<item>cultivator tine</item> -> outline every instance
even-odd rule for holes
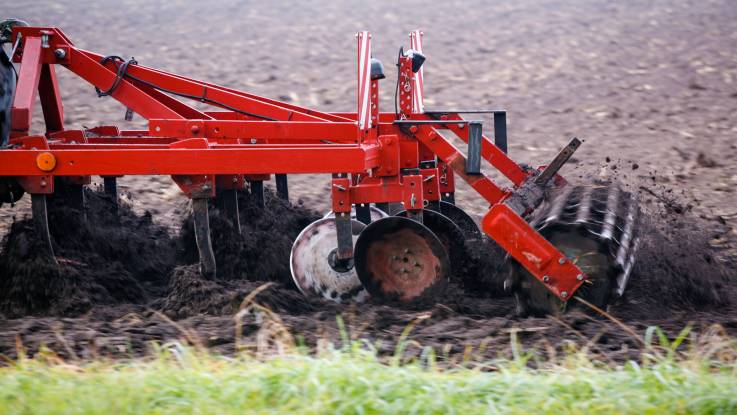
[[[278,197],[285,200],[289,200],[288,179],[286,174],[276,174],[275,177],[276,186],[276,190]]]
[[[222,208],[231,224],[238,234],[240,234],[241,230],[239,214],[238,197],[238,191],[235,189],[223,189],[225,190],[220,190],[217,198],[220,203],[221,208]]]
[[[117,179],[114,177],[104,177],[104,192],[108,195],[117,203]]]
[[[353,250],[352,227],[350,213],[336,213],[334,218],[337,235],[337,258],[340,260],[351,260],[353,257]]]
[[[253,180],[249,181],[250,185],[250,191],[252,199],[258,207],[263,208],[265,207],[264,188],[262,180]]]
[[[196,242],[199,254],[201,272],[204,277],[209,278],[214,278],[216,274],[216,263],[210,237],[209,215],[208,208],[208,198],[192,198],[193,213],[193,217]]]
[[[52,262],[57,263],[54,253],[49,230],[47,210],[47,199],[45,194],[31,194],[32,211],[32,215],[37,236],[44,246],[44,253]]]
[[[117,179],[114,177],[104,177],[104,191],[111,199],[113,203],[113,207],[116,214],[118,211],[118,200],[117,183]]]
[[[356,214],[356,219],[361,222],[365,224],[371,223],[371,210],[369,204],[355,204]]]
[[[84,212],[86,203],[84,189],[84,185],[74,184],[69,183],[59,187],[60,189],[64,189],[65,196],[69,199],[69,206],[80,211],[80,212]]]

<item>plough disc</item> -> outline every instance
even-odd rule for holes
[[[305,228],[298,236],[293,245],[290,258],[290,268],[293,279],[299,290],[306,296],[320,296],[336,302],[355,301],[360,302],[366,299],[367,295],[356,273],[355,267],[334,267],[337,244],[335,221],[330,218],[324,218],[316,221]],[[351,220],[353,239],[354,244],[365,225],[355,220]]]
[[[435,234],[448,254],[452,270],[466,259],[465,241],[466,241],[465,235],[458,225],[444,215],[433,210],[423,209],[423,219],[422,224]],[[400,211],[395,216],[407,217],[407,211]]]
[[[359,236],[355,248],[355,260],[356,270],[360,281],[373,298],[387,301],[412,302],[422,302],[433,299],[445,289],[450,272],[450,267],[448,255],[440,240],[429,228],[416,221],[402,217],[393,216],[381,219],[368,225]]]

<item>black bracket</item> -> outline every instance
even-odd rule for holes
[[[439,117],[443,115],[454,114],[493,114],[494,132],[494,145],[506,154],[508,151],[507,126],[506,119],[506,110],[425,110],[424,113],[433,117]]]

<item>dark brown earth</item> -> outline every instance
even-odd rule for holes
[[[481,359],[510,354],[512,337],[544,354],[587,345],[605,359],[621,360],[637,356],[646,327],[657,324],[673,335],[691,322],[698,334],[718,323],[729,336],[737,334],[736,220],[734,187],[737,182],[737,28],[737,7],[727,0],[630,2],[517,0],[495,2],[391,3],[349,4],[329,2],[258,4],[225,1],[214,5],[189,1],[158,5],[141,1],[44,3],[15,3],[3,12],[34,23],[60,26],[79,46],[106,54],[132,55],[144,64],[324,110],[346,110],[354,106],[354,31],[367,28],[374,33],[374,51],[391,72],[393,56],[409,30],[418,27],[425,30],[427,106],[436,108],[505,107],[510,113],[510,153],[515,159],[535,165],[545,163],[571,135],[587,140],[563,174],[577,182],[600,176],[615,177],[639,193],[651,219],[641,229],[646,236],[628,293],[609,311],[633,330],[634,334],[605,318],[577,312],[561,318],[516,318],[512,299],[501,293],[502,262],[484,248],[474,250],[475,260],[468,264],[477,278],[455,287],[434,306],[423,309],[397,308],[384,305],[339,306],[304,298],[290,286],[287,258],[292,238],[317,215],[306,209],[326,210],[328,194],[325,177],[296,177],[289,182],[292,200],[304,206],[293,210],[272,197],[267,212],[244,209],[244,239],[235,238],[213,212],[214,236],[220,271],[218,281],[201,280],[194,266],[185,199],[167,177],[123,178],[120,186],[131,194],[116,220],[102,197],[91,193],[86,222],[59,206],[52,228],[62,271],[50,269],[31,256],[32,230],[22,218],[29,213],[27,201],[0,210],[9,231],[0,260],[0,354],[13,358],[20,343],[32,353],[44,344],[64,356],[110,355],[120,357],[145,354],[151,341],[185,340],[230,354],[237,345],[255,347],[270,339],[286,341],[282,326],[313,348],[322,339],[340,342],[339,314],[350,338],[381,340],[380,351],[392,353],[403,330],[413,321],[411,354],[426,345],[459,357],[470,345]],[[60,75],[69,127],[121,122],[123,109],[109,101],[95,98],[93,89],[65,73]],[[477,217],[486,211],[470,189],[461,187],[458,204]],[[278,315],[247,304],[247,311],[236,315],[246,297],[268,281],[275,281],[252,299]],[[385,89],[382,104],[387,109],[391,98]]]

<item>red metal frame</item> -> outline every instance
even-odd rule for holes
[[[441,195],[453,193],[456,176],[466,181],[492,206],[482,221],[482,229],[561,299],[568,300],[586,277],[578,268],[526,223],[521,216],[504,203],[515,190],[500,187],[483,174],[466,174],[466,157],[438,131],[447,128],[467,143],[468,129],[465,123],[396,125],[398,119],[428,121],[433,119],[424,113],[421,72],[412,73],[411,57],[400,57],[400,114],[378,112],[379,81],[370,78],[371,36],[367,31],[358,33],[358,78],[357,111],[352,113],[325,113],[134,64],[110,96],[149,121],[148,131],[122,131],[112,125],[85,130],[65,130],[63,109],[54,67],[63,66],[103,91],[115,82],[119,63],[109,61],[102,65],[103,56],[76,48],[59,28],[16,27],[13,39],[22,38],[13,60],[21,64],[12,112],[11,148],[0,150],[0,176],[14,176],[29,193],[53,193],[53,176],[87,176],[170,175],[189,197],[212,197],[218,189],[242,188],[244,178],[268,179],[270,174],[333,173],[333,209],[337,212],[349,212],[353,204],[389,202],[403,202],[408,210],[420,210],[426,202],[439,200]],[[484,136],[481,151],[482,158],[510,179],[516,188],[532,177]],[[47,131],[42,135],[30,133],[34,100],[38,91]],[[209,103],[219,110],[202,112],[162,91]],[[422,34],[416,30],[410,34],[412,48],[422,49]],[[444,115],[439,121],[463,121],[459,113]],[[436,167],[419,169],[421,161],[437,159]],[[56,162],[49,170],[49,160]]]

